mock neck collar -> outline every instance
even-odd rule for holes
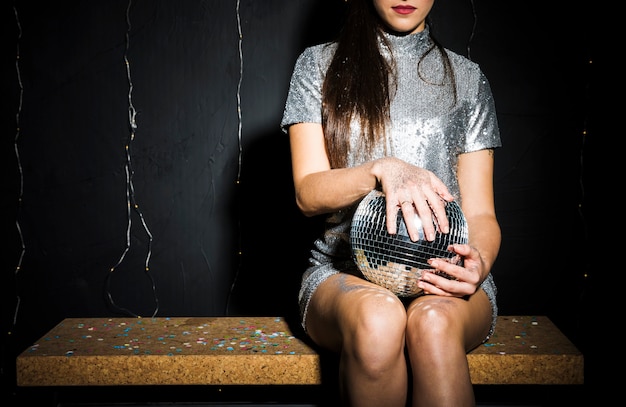
[[[432,41],[430,37],[430,31],[427,24],[422,31],[415,33],[406,35],[402,35],[386,32],[382,34],[389,44],[393,52],[397,54],[408,53],[414,54],[417,50],[418,54],[424,52],[431,46]]]

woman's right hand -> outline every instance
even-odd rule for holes
[[[420,229],[423,229],[423,237],[430,241],[434,241],[436,232],[432,217],[435,217],[441,233],[448,233],[449,225],[445,209],[445,202],[454,200],[444,183],[431,171],[415,166],[404,161],[393,157],[386,157],[375,161],[372,170],[386,198],[386,228],[391,235],[397,233],[396,223],[399,207],[402,212],[410,238],[414,241],[420,240]]]

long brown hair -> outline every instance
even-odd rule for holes
[[[360,124],[362,147],[368,152],[380,141],[386,139],[385,130],[390,118],[390,101],[396,85],[394,61],[389,62],[380,51],[379,42],[388,45],[383,35],[383,25],[374,7],[372,0],[349,0],[345,22],[335,42],[336,49],[326,74],[322,88],[322,123],[329,160],[333,168],[346,167],[350,145],[350,124],[354,118]],[[422,58],[436,49],[441,54],[445,72],[442,84],[446,83],[451,84],[456,102],[456,86],[450,62],[444,48],[431,34],[432,45]]]

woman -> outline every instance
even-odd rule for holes
[[[497,313],[496,290],[490,271],[500,248],[500,230],[495,213],[493,191],[493,149],[500,146],[500,137],[490,87],[477,64],[442,48],[433,38],[426,20],[435,0],[348,0],[348,11],[343,28],[336,41],[307,48],[296,61],[281,127],[289,134],[297,205],[306,216],[328,214],[325,235],[315,242],[309,267],[304,274],[299,298],[303,328],[317,345],[339,353],[340,390],[346,406],[468,406],[476,404],[465,354],[489,338],[493,331]],[[429,260],[433,272],[424,273],[419,285],[425,295],[400,299],[390,291],[364,279],[351,257],[349,238],[351,218],[359,201],[374,189],[381,189],[386,199],[388,233],[395,233],[398,208],[406,220],[420,215],[427,240],[434,240],[433,215],[444,233],[449,231],[444,201],[458,200],[468,222],[469,244],[453,245],[448,249],[464,259],[460,266],[439,258]],[[411,239],[418,240],[419,233],[413,222],[406,222]],[[436,272],[444,272],[454,279],[445,278]]]

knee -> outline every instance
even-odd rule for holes
[[[458,317],[455,316],[455,306],[444,298],[439,301],[432,301],[425,303],[410,307],[407,313],[407,326],[406,331],[407,341],[422,341],[428,338],[435,338],[437,342],[443,343],[446,337],[454,337],[454,328],[459,324]]]
[[[357,333],[361,336],[367,336],[377,343],[385,338],[392,337],[403,336],[406,325],[406,311],[403,305],[394,294],[381,294],[365,298],[357,303],[353,304],[354,314]],[[367,333],[367,335],[362,334]]]
[[[380,298],[375,301],[364,301],[354,305],[353,323],[349,334],[344,342],[344,355],[351,358],[372,374],[378,371],[384,371],[388,365],[396,363],[399,357],[403,357],[405,340],[406,318],[406,312],[402,303],[393,295],[391,298]]]

